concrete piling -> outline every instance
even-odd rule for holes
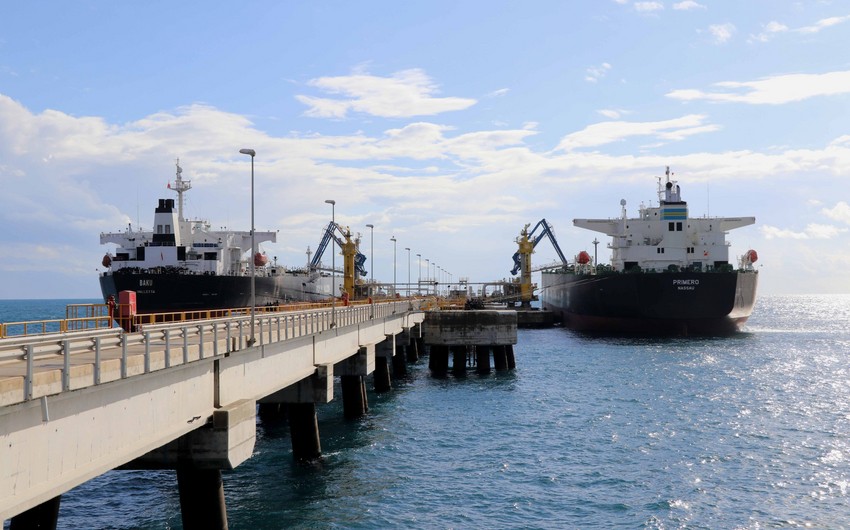
[[[396,355],[392,356],[393,373],[392,375],[394,379],[399,379],[405,377],[407,374],[407,362],[406,355],[404,351],[408,346],[402,346],[400,351],[397,350]]]
[[[412,363],[416,363],[419,359],[420,355],[419,353],[420,339],[413,339],[410,344],[406,348],[407,362]]]
[[[508,369],[508,365],[506,351],[506,347],[503,345],[497,345],[492,347],[493,357],[493,361],[496,371],[505,371]]]
[[[508,370],[512,370],[516,369],[516,364],[513,345],[509,344],[510,345],[506,345],[506,349],[507,365]]]
[[[341,384],[344,414],[344,418],[353,419],[361,417],[368,411],[368,402],[365,390],[365,384],[362,376],[345,375],[347,376],[341,376]]]
[[[451,346],[449,349],[452,355],[452,371],[454,375],[459,376],[465,375],[467,362],[467,346]]]
[[[477,366],[476,371],[480,374],[488,374],[491,372],[490,361],[490,356],[491,348],[488,346],[476,346],[476,362]]]
[[[448,346],[438,345],[433,345],[430,350],[429,361],[429,367],[431,370],[432,374],[439,376],[443,376],[447,374],[448,370],[449,348]]]
[[[223,483],[220,469],[199,469],[190,464],[178,466],[177,471],[177,478],[181,509],[183,528],[187,530],[227,530],[228,526],[224,495]]]
[[[9,530],[25,530],[36,529],[55,530],[57,527],[60,502],[61,496],[57,496],[11,518]]]
[[[373,377],[374,379],[374,388],[376,392],[385,392],[391,390],[391,378],[389,369],[389,365],[387,357],[380,356],[376,356],[375,361],[375,368]]]
[[[315,460],[321,456],[321,448],[315,403],[289,403],[289,420],[293,451],[293,455],[296,460],[303,461]]]

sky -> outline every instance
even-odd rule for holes
[[[669,165],[693,216],[756,217],[756,224],[729,232],[733,260],[751,248],[759,252],[760,294],[850,293],[850,3],[844,1],[712,0],[366,1],[116,2],[111,0],[6,2],[0,24],[0,298],[98,298],[102,255],[115,247],[99,244],[100,233],[151,226],[157,199],[176,196],[166,186],[174,177],[176,159],[194,188],[187,194],[186,217],[208,219],[214,227],[250,230],[250,159],[238,150],[255,148],[255,229],[278,231],[277,242],[261,249],[284,265],[301,266],[319,243],[334,199],[336,220],[362,236],[361,247],[375,279],[405,281],[431,275],[481,282],[510,278],[515,241],[524,225],[546,218],[568,257],[593,248],[595,233],[573,227],[572,219],[617,217],[622,198],[633,216],[641,203],[657,204],[657,180]],[[535,267],[557,259],[550,242],[542,240],[531,259]],[[608,261],[611,251],[599,245],[599,260]]]

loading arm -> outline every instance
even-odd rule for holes
[[[544,236],[548,236],[562,263],[566,265],[568,261],[561,250],[557,242],[551,227],[544,218],[539,221],[527,236],[532,243],[531,250],[533,250],[542,239]],[[521,255],[519,251],[513,255],[514,266],[510,273],[515,276],[521,268]],[[541,233],[535,237],[534,234],[541,225],[543,227]]]
[[[324,231],[323,237],[310,263],[310,269],[314,270],[319,268],[321,260],[326,249],[332,238],[335,240],[340,249],[344,249],[346,244],[346,240],[342,238],[350,239],[350,233],[338,224],[332,221],[328,225]],[[354,264],[358,275],[364,278],[367,274],[365,268],[366,256],[357,251],[354,257]]]

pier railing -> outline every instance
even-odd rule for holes
[[[127,333],[121,328],[113,328],[0,338],[0,365],[23,361],[23,391],[17,398],[0,393],[0,406],[33,399],[165,369],[172,366],[236,352],[248,347],[294,339],[336,328],[340,328],[413,310],[420,310],[420,300],[411,299],[349,306],[267,312],[255,315],[254,344],[248,344],[251,337],[250,312],[206,320],[167,322],[141,322],[133,333]],[[35,388],[36,373],[58,369],[62,377]],[[91,370],[73,370],[78,365],[92,366]],[[106,364],[111,368],[107,376]]]
[[[73,331],[112,328],[127,321],[129,329],[137,329],[141,326],[157,323],[184,322],[222,318],[232,318],[251,314],[251,307],[158,313],[131,314],[129,305],[117,303],[111,313],[108,304],[70,304],[66,310],[66,318],[0,323],[0,338],[40,335]],[[255,315],[333,308],[354,307],[391,302],[416,300],[422,297],[364,300],[352,300],[344,304],[341,299],[335,304],[331,302],[303,302],[282,304],[274,306],[256,306]]]

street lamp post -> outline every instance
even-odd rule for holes
[[[373,238],[374,230],[374,224],[367,224],[366,227],[370,228],[370,259],[369,257],[371,263],[370,268],[370,274],[371,284],[369,288],[369,294],[371,297],[371,291],[374,286],[374,269],[375,263],[373,258],[374,254],[374,236]]]
[[[335,327],[335,304],[336,294],[335,267],[335,236],[334,232],[336,228],[335,221],[335,200],[325,200],[325,203],[332,205],[332,226],[331,230],[332,250],[332,312],[331,327]]]
[[[249,341],[249,347],[255,343],[255,337],[254,330],[256,306],[255,283],[256,274],[255,259],[256,250],[255,245],[254,189],[254,158],[256,154],[254,149],[243,148],[245,149],[240,149],[239,153],[251,156],[251,250],[250,261],[251,283],[251,304],[250,323],[251,331]]]
[[[416,254],[418,259],[418,275],[417,290],[417,294],[421,295],[421,263],[422,259],[421,258],[421,254]]]
[[[411,288],[410,267],[410,252],[411,250],[408,246],[404,249],[407,250],[408,256],[408,274],[407,291],[407,295],[409,298],[411,292]]]
[[[426,266],[425,270],[426,274],[426,286],[428,282],[428,280],[427,276],[430,274],[430,259],[426,258],[425,260],[426,262]],[[426,292],[430,293],[430,288],[426,288]]]
[[[433,269],[432,279],[434,286],[435,295],[439,295],[438,289],[439,283],[437,279],[437,269],[438,267],[436,263],[432,263]]]
[[[394,297],[397,291],[396,282],[396,245],[397,241],[394,236],[390,239],[393,243],[393,295]]]

